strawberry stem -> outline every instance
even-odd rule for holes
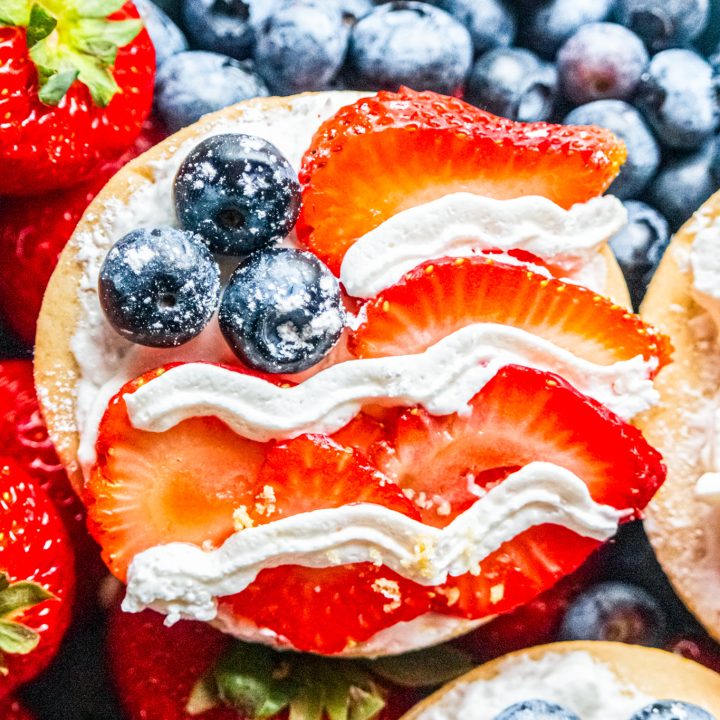
[[[322,720],[327,717],[336,720],[373,720],[385,706],[384,696],[363,663],[341,660],[332,660],[310,655],[289,652],[279,653],[267,647],[234,641],[207,674],[199,679],[192,691],[186,709],[190,716],[201,714],[213,708],[222,706],[234,708],[245,718],[260,720],[278,715],[285,708],[289,708],[289,717],[307,720]]]
[[[54,106],[60,103],[76,79],[87,87],[95,104],[105,108],[120,90],[112,72],[119,49],[131,43],[144,28],[140,19],[108,20],[109,16],[124,6],[123,0],[4,0],[0,9],[0,25],[25,28],[30,57],[38,70],[39,98],[45,104]]]

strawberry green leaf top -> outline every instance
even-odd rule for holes
[[[16,461],[0,459],[0,700],[44,669],[53,657],[70,620],[73,596],[74,570],[72,550],[62,521],[50,499]]]
[[[142,23],[139,19],[111,20],[106,17],[119,10],[124,4],[123,0],[44,0],[37,2],[30,0],[9,0],[0,10],[0,24],[25,28],[29,54],[38,71],[39,85],[39,97],[42,103],[54,106],[60,102],[76,79],[89,88],[94,104],[105,108],[120,89],[112,71],[118,50],[132,42],[142,30]]]
[[[386,705],[380,689],[364,666],[356,662],[324,659],[318,656],[293,653],[278,653],[267,647],[238,642],[231,645],[207,674],[198,681],[191,694],[186,710],[189,715],[198,715],[218,706],[235,708],[250,720],[274,717],[285,709],[289,709],[289,720],[373,720]]]
[[[0,195],[37,195],[51,190],[68,188],[96,177],[103,166],[126,153],[140,132],[152,106],[155,66],[154,48],[147,32],[142,26],[137,8],[129,0],[0,0],[0,145]]]
[[[35,630],[25,625],[15,618],[26,610],[32,608],[48,599],[55,598],[55,595],[36,583],[25,581],[10,583],[8,576],[5,572],[0,571],[0,673],[5,674],[9,672],[4,660],[4,654],[28,655],[36,648],[40,640],[40,634]]]

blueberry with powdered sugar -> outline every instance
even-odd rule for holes
[[[577,715],[563,706],[540,699],[531,699],[511,705],[494,718],[494,720],[579,720]]]
[[[275,146],[260,137],[241,134],[223,134],[208,138],[196,146],[183,161],[174,181],[174,202],[179,223],[184,229],[197,234],[205,241],[212,252],[221,255],[243,256],[282,240],[292,229],[298,217],[301,200],[300,186],[295,172],[289,162]]]
[[[99,297],[102,309],[113,328],[130,342],[151,347],[172,347],[184,344],[200,333],[210,320],[218,304],[220,288],[220,272],[217,264],[204,244],[190,233],[167,227],[134,230],[116,243],[109,252],[101,268],[99,278]]]
[[[634,714],[630,720],[715,720],[714,716],[702,708],[697,705],[678,700],[662,700],[651,703]]]
[[[219,321],[224,337],[240,360],[252,368],[271,373],[293,373],[303,371],[317,364],[336,344],[343,330],[345,316],[338,281],[321,261],[311,253],[285,248],[276,248],[255,253],[241,263],[232,276],[224,292],[219,309]]]

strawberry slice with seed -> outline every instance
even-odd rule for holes
[[[387,568],[369,563],[357,563],[325,568],[308,568],[290,565],[264,570],[246,590],[221,601],[221,613],[229,613],[239,618],[249,618],[259,626],[271,629],[298,649],[326,654],[336,653],[400,621],[410,620],[429,610],[429,590],[403,578]],[[357,452],[323,436],[307,435],[275,446],[269,453],[260,474],[256,502],[246,508],[253,525],[263,524],[304,512],[359,503],[377,504],[416,519],[419,514],[399,488],[363,460]]]
[[[179,541],[210,548],[218,546],[235,531],[233,514],[255,487],[267,446],[239,436],[220,420],[212,417],[191,418],[162,433],[146,432],[134,428],[130,422],[124,397],[171,367],[171,365],[150,372],[124,386],[110,402],[100,425],[97,445],[97,460],[86,488],[89,529],[101,547],[106,564],[118,578],[124,579],[130,562],[136,554],[153,546]]]
[[[298,237],[337,273],[346,251],[356,240],[396,213],[455,192],[465,191],[503,200],[528,195],[541,195],[566,208],[601,194],[615,178],[627,154],[624,145],[610,131],[601,128],[519,123],[495,116],[455,98],[403,88],[398,93],[382,92],[342,109],[319,128],[303,161],[300,177],[303,187],[303,207],[298,225]]]
[[[472,400],[470,414],[433,417],[422,409],[412,408],[399,417],[389,440],[371,447],[372,460],[414,501],[424,523],[443,528],[487,492],[504,481],[507,476],[534,461],[550,462],[571,471],[585,482],[595,502],[627,511],[624,520],[638,515],[666,477],[660,455],[644,440],[639,430],[621,420],[597,402],[584,396],[554,374],[511,365],[500,371]],[[506,611],[528,601],[580,565],[599,543],[559,526],[544,524],[530,528],[506,543],[482,562],[479,575],[467,574],[451,579],[437,594],[438,607],[470,617],[481,617]]]
[[[505,264],[479,256],[471,258],[446,258],[423,264],[407,274],[400,282],[381,293],[366,305],[366,321],[350,336],[349,349],[357,357],[377,357],[421,352],[458,329],[480,322],[508,325],[530,332],[595,363],[608,364],[642,355],[646,360],[656,359],[658,369],[669,362],[672,349],[669,339],[645,323],[636,315],[583,287],[552,278],[546,278],[523,267]]]

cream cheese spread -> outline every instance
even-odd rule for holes
[[[609,667],[584,650],[565,653],[548,652],[537,659],[509,657],[502,663],[496,676],[489,680],[460,682],[418,716],[417,720],[491,720],[511,704],[530,699],[540,699],[559,704],[567,708],[584,720],[625,720],[645,706],[658,699],[647,695],[615,675]]]
[[[290,564],[319,568],[359,562],[375,562],[418,584],[430,586],[443,584],[449,577],[479,571],[481,562],[503,544],[531,527],[546,523],[561,525],[581,535],[603,541],[614,535],[623,512],[593,500],[585,483],[570,471],[548,462],[534,462],[525,466],[491,489],[443,529],[429,526],[380,505],[357,504],[299,514],[235,532],[218,549],[206,551],[192,544],[178,543],[156,546],[138,554],[132,561],[128,573],[128,587],[122,609],[135,613],[149,607],[165,612],[167,625],[184,618],[209,621],[217,616],[216,598],[242,592],[264,569]]]

